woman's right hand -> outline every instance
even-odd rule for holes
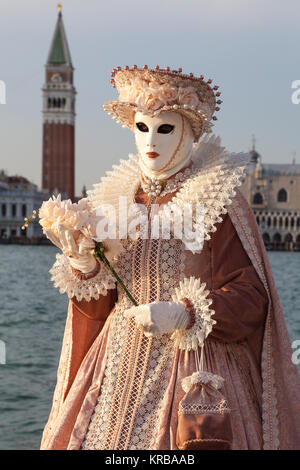
[[[58,232],[59,236],[56,236],[51,230],[45,230],[44,232],[47,238],[56,246],[64,252],[65,256],[67,256],[72,267],[77,270],[85,274],[94,270],[97,262],[93,255],[93,252],[95,244],[92,240],[89,240],[77,231],[77,232],[65,228],[63,224],[58,226]]]

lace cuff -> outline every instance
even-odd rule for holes
[[[200,279],[195,279],[193,276],[182,280],[172,296],[173,302],[183,301],[183,299],[188,299],[189,303],[193,308],[194,314],[193,324],[188,324],[189,328],[185,329],[175,330],[171,337],[175,341],[175,345],[180,349],[189,350],[196,350],[204,345],[204,342],[206,338],[211,331],[213,326],[216,322],[211,318],[214,312],[210,307],[212,300],[206,298],[210,291],[205,290],[206,284],[201,282]]]
[[[72,271],[68,258],[63,254],[56,254],[56,261],[51,269],[50,268],[51,280],[54,282],[54,286],[58,288],[61,294],[66,293],[70,299],[74,297],[79,301],[83,300],[90,301],[92,298],[98,300],[100,295],[107,295],[108,289],[114,289],[116,285],[114,277],[110,272],[107,267],[101,264],[98,272],[94,275],[85,279],[78,276]]]

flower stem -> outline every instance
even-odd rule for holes
[[[107,258],[104,253],[104,248],[103,243],[99,242],[96,245],[94,252],[94,256],[95,258],[99,258],[109,269],[119,284],[120,286],[124,291],[129,299],[133,304],[134,306],[138,306],[138,304],[134,298],[128,290],[112,266]]]

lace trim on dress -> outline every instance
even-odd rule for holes
[[[174,357],[174,344],[169,335],[163,335],[150,339],[140,334],[133,321],[129,322],[122,314],[129,306],[127,297],[120,291],[111,323],[108,339],[106,369],[99,397],[82,448],[87,449],[150,449],[154,447],[154,442],[164,418],[161,410],[164,405],[165,392],[170,382],[171,365]],[[147,240],[139,239],[131,247],[129,239],[125,241],[125,251],[114,267],[140,304],[160,300],[171,301],[171,295],[182,276],[184,265],[184,251],[180,240]],[[140,357],[140,362],[132,357]],[[131,400],[126,404],[126,396]]]
[[[201,282],[199,278],[192,277],[181,280],[172,297],[172,301],[176,302],[185,297],[187,297],[191,302],[195,311],[195,321],[192,327],[188,329],[179,329],[174,331],[170,337],[174,340],[177,347],[188,351],[192,350],[196,350],[204,345],[204,341],[211,331],[213,326],[216,322],[211,317],[215,313],[210,307],[212,300],[207,298],[209,291],[205,290],[206,284]]]
[[[51,279],[54,283],[54,286],[58,288],[61,294],[66,293],[70,299],[74,297],[79,301],[84,300],[89,301],[93,298],[97,300],[100,295],[107,295],[108,289],[114,289],[116,285],[114,278],[108,269],[103,265],[101,265],[99,272],[92,278],[84,280],[79,279],[73,272],[67,257],[63,254],[56,254],[56,261],[51,269],[50,268]]]

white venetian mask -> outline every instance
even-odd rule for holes
[[[192,129],[187,119],[178,113],[170,111],[165,111],[156,116],[139,112],[135,114],[134,132],[136,145],[140,159],[140,166],[144,174],[151,178],[162,179],[167,178],[178,171],[189,163],[193,146],[194,137]]]

